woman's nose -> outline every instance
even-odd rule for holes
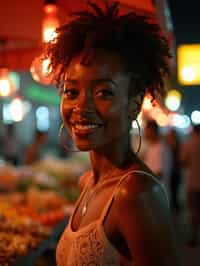
[[[85,95],[81,97],[80,102],[79,100],[74,108],[74,112],[79,112],[77,113],[86,112],[94,112],[95,108],[95,105],[93,100],[91,96],[89,95]]]
[[[91,114],[95,113],[94,112],[94,109],[84,108],[86,107],[82,108],[81,106],[81,108],[77,106],[76,106],[73,111],[74,111],[74,114],[85,116]]]

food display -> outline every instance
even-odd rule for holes
[[[41,251],[47,250],[51,242],[55,243],[67,224],[68,218],[73,210],[75,202],[79,195],[78,183],[78,179],[81,174],[88,169],[88,158],[84,155],[80,154],[66,159],[61,159],[48,157],[31,165],[25,165],[17,167],[9,164],[0,164],[0,266],[16,266],[26,265],[26,260],[28,258],[28,265],[35,265],[30,263],[30,254],[39,254],[38,250]],[[25,262],[21,264],[21,260]]]
[[[26,166],[15,167],[11,165],[0,165],[0,254],[0,266],[12,266],[23,258],[27,258],[30,254],[34,253],[39,254],[38,250],[48,250],[51,240],[55,241],[67,222],[69,216],[73,210],[75,201],[79,195],[79,191],[77,185],[78,176],[85,170],[84,162],[79,161],[76,167],[75,161],[71,160],[67,163],[49,158],[32,166]],[[21,265],[20,263],[15,265]]]
[[[40,191],[35,188],[31,188],[25,193],[16,192],[3,195],[0,196],[0,266],[11,266],[15,260],[21,256],[27,255],[28,251],[35,249],[47,238],[52,234],[54,228],[57,224],[68,216],[69,216],[74,206],[70,204],[63,198],[53,191]]]
[[[39,224],[30,223],[16,222],[16,220],[10,220],[5,216],[1,214],[0,221],[0,266],[6,266],[11,265],[18,257],[26,255],[30,250],[35,248],[47,237],[51,234],[51,229],[46,227]]]

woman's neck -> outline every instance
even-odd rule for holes
[[[106,179],[112,178],[113,175],[115,175],[130,164],[130,163],[134,163],[134,160],[137,161],[137,157],[133,152],[130,145],[129,138],[128,136],[123,136],[122,138],[118,140],[108,144],[104,147],[100,149],[91,151],[90,154],[90,158],[93,172],[94,180],[95,183],[101,182],[105,180]]]

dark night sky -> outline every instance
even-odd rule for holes
[[[190,43],[200,43],[200,0],[168,0],[169,6],[171,10],[171,14],[174,27],[174,31],[177,45],[185,43],[189,44]],[[178,85],[180,90],[183,94],[183,104],[186,114],[190,115],[193,110],[196,109],[200,110],[200,86],[182,86]]]
[[[174,26],[175,33],[177,37],[177,42],[179,43],[192,42],[200,42],[200,0],[168,0],[169,5],[171,10],[172,18]]]

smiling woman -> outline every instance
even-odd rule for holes
[[[151,24],[148,17],[140,16],[133,12],[120,15],[118,3],[105,4],[102,8],[89,1],[89,10],[77,12],[73,20],[57,30],[57,39],[48,45],[46,55],[50,58],[56,81],[61,93],[61,113],[64,124],[70,133],[76,146],[82,151],[90,151],[91,170],[83,175],[80,180],[83,185],[82,192],[68,225],[57,247],[57,266],[66,266],[99,265],[150,266],[179,265],[177,257],[176,249],[165,191],[155,176],[134,153],[131,148],[129,134],[132,121],[135,120],[141,108],[142,101],[146,91],[154,97],[155,93],[163,93],[163,77],[168,74],[167,59],[170,55],[166,39],[162,35],[157,24]]]
[[[130,81],[130,75],[123,71],[124,68],[119,56],[113,55],[109,55],[103,50],[99,50],[94,56],[95,65],[94,63],[85,66],[81,64],[81,57],[80,55],[73,58],[67,69],[67,78],[65,81],[61,99],[61,109],[63,120],[71,133],[77,147],[81,150],[101,149],[116,139],[118,142],[120,137],[127,134],[130,124],[127,118],[128,106],[128,88]]]

